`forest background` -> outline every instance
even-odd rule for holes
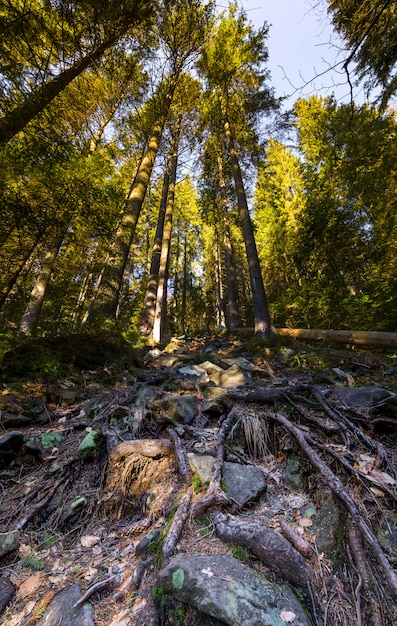
[[[239,6],[232,3],[221,11],[214,3],[196,0],[116,1],[86,0],[80,2],[16,0],[0,3],[0,142],[1,146],[0,327],[5,342],[19,337],[78,333],[87,330],[117,332],[133,343],[148,337],[160,342],[165,335],[209,333],[251,325],[265,335],[275,326],[395,331],[397,322],[396,254],[397,238],[395,215],[397,172],[396,112],[393,103],[397,49],[396,3],[391,1],[325,1],[334,26],[347,47],[341,65],[348,84],[363,80],[368,99],[367,104],[338,104],[334,97],[300,97],[288,112],[275,97],[268,69],[268,25],[255,29]]]

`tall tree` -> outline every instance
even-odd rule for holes
[[[100,7],[96,6],[94,11],[97,29],[97,35],[90,39],[87,33],[82,33],[81,39],[75,42],[76,54],[82,45],[85,34],[85,53],[65,68],[60,67],[61,63],[55,64],[55,70],[49,71],[49,58],[46,59],[47,66],[40,69],[45,78],[27,94],[17,106],[8,110],[0,120],[0,144],[6,143],[19,132],[78,76],[102,57],[105,51],[112,47],[118,40],[126,34],[133,24],[147,19],[153,11],[153,4],[139,0],[131,0],[124,4],[102,2]],[[7,14],[3,17],[5,29],[11,20],[15,22],[16,16],[11,17]],[[22,28],[26,16],[22,13],[18,21],[22,23],[18,26]],[[99,32],[102,34],[102,41],[97,41]],[[63,58],[67,58],[67,54],[62,54]],[[87,6],[93,9],[88,1]],[[63,4],[59,11],[63,11]],[[90,42],[87,47],[86,40]]]
[[[267,51],[265,44],[268,28],[264,27],[255,33],[251,25],[246,23],[245,15],[237,12],[237,5],[232,5],[227,16],[222,16],[216,29],[204,49],[200,65],[202,73],[207,83],[209,94],[217,110],[217,118],[222,124],[233,175],[241,225],[244,237],[250,278],[255,325],[255,331],[265,337],[272,335],[271,319],[254,237],[238,152],[238,148],[250,142],[255,143],[254,120],[259,111],[268,111],[275,103],[271,92],[265,83],[268,76],[263,65],[267,59]]]

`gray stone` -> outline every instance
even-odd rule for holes
[[[191,424],[198,413],[198,400],[196,396],[190,396],[186,395],[178,396],[175,395],[166,397],[155,403],[159,407],[167,412],[169,417],[176,420],[181,420],[186,424]]]
[[[8,531],[10,532],[0,533],[0,557],[16,550],[19,548],[20,540],[20,536],[18,531]]]
[[[234,365],[226,370],[220,371],[216,371],[211,373],[211,382],[215,383],[215,386],[223,388],[229,388],[246,384],[247,379],[243,371],[239,367],[238,365]]]
[[[210,556],[176,557],[159,573],[159,584],[162,589],[177,600],[196,607],[201,612],[216,618],[231,626],[285,626],[286,621],[282,616],[289,612],[294,615],[293,626],[309,626],[310,623],[296,597],[288,587],[272,583],[256,574],[245,565],[230,556],[216,555]]]
[[[345,538],[346,531],[341,524],[340,510],[332,494],[324,492],[321,507],[317,513],[310,518],[313,520],[313,525],[310,530],[316,533],[316,544],[320,553],[323,552],[330,558],[334,559],[338,557],[340,553],[341,543]]]
[[[54,624],[62,624],[62,626],[95,626],[92,613],[92,608],[90,604],[86,603],[74,609],[74,605],[82,598],[78,584],[74,584],[57,594],[52,600],[48,606],[42,618],[37,622],[36,626],[48,626]]]
[[[266,481],[262,472],[257,468],[253,466],[241,465],[237,463],[225,462],[223,468],[223,475],[225,491],[228,496],[234,500],[241,506],[245,506],[247,503],[256,498],[266,489]],[[192,470],[198,474],[202,483],[204,484],[210,481],[215,461],[214,458],[208,455],[201,455],[188,453],[188,460]]]
[[[264,373],[264,370],[252,364],[249,360],[244,357],[237,357],[232,359],[222,359],[222,363],[224,363],[230,366],[236,365],[241,369],[247,371],[256,372],[260,372]]]
[[[369,407],[377,404],[381,402],[388,402],[394,400],[395,404],[397,400],[397,396],[382,388],[370,386],[366,387],[361,387],[345,388],[335,391],[337,398],[346,404],[364,407]]]
[[[11,581],[6,577],[0,577],[0,615],[5,609],[7,605],[12,599],[15,593],[15,587]]]

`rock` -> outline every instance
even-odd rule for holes
[[[301,472],[300,464],[299,459],[293,456],[287,458],[286,464],[286,468],[283,473],[283,481],[286,486],[295,491],[299,492],[303,489],[305,485],[305,481],[304,477]]]
[[[87,506],[88,502],[85,497],[78,497],[74,502],[63,511],[62,516],[62,522],[64,523],[74,516],[78,514]]]
[[[95,626],[92,613],[92,608],[90,604],[86,603],[74,609],[73,606],[79,601],[82,596],[78,584],[74,584],[57,594],[52,600],[48,606],[42,618],[36,624],[36,626],[48,626],[54,624],[62,624],[62,626]]]
[[[282,617],[287,611],[295,615],[294,626],[309,626],[309,622],[301,606],[292,591],[286,586],[276,585],[257,575],[245,565],[230,556],[217,555],[211,556],[176,557],[159,573],[159,584],[166,593],[173,596],[176,600],[190,604],[203,613],[218,619],[231,626],[286,626]]]
[[[230,366],[236,365],[242,370],[254,372],[260,372],[264,373],[266,371],[254,365],[247,359],[243,357],[237,357],[232,359],[222,359],[222,363],[224,363]]]
[[[238,365],[233,365],[226,370],[220,371],[216,371],[212,373],[210,378],[212,383],[215,383],[215,386],[223,388],[229,388],[246,384],[247,380],[245,375]]]
[[[18,531],[8,531],[10,532],[0,533],[0,557],[4,556],[4,555],[14,551],[19,548],[20,540],[20,536]]]
[[[0,438],[0,467],[8,464],[15,458],[22,448],[24,439],[23,433],[19,431],[11,431]]]
[[[341,523],[340,510],[332,494],[324,492],[321,503],[321,507],[317,513],[311,517],[313,524],[310,530],[316,534],[316,543],[319,553],[323,552],[330,558],[337,558],[341,547],[341,543],[345,538],[346,532]]]
[[[6,577],[0,577],[0,615],[5,609],[7,605],[12,599],[15,593],[15,587],[11,581]]]
[[[206,370],[197,365],[193,365],[191,366],[185,366],[177,369],[178,373],[183,375],[184,377],[188,377],[196,382],[204,383],[209,382],[209,378]]]
[[[241,465],[237,463],[225,462],[223,469],[223,475],[225,490],[226,494],[241,506],[245,506],[247,503],[256,498],[266,489],[266,481],[262,472],[257,468],[253,466]],[[204,484],[210,481],[215,460],[214,458],[208,455],[201,455],[188,453],[188,460],[192,470],[198,474],[202,483]]]
[[[369,386],[367,387],[360,387],[346,388],[335,390],[336,397],[344,403],[348,405],[352,405],[364,407],[370,407],[379,403],[388,402],[394,400],[395,404],[397,400],[397,396],[382,388]]]
[[[43,458],[50,455],[52,450],[58,446],[61,442],[64,436],[62,432],[50,432],[48,433],[44,433],[41,435],[32,436],[25,439],[25,447],[26,451],[42,457]]]
[[[198,400],[196,396],[183,395],[181,396],[173,395],[161,399],[152,404],[157,407],[167,412],[170,419],[181,420],[186,424],[191,424],[194,420],[198,413]]]

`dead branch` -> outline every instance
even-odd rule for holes
[[[237,417],[235,409],[233,408],[223,422],[219,433],[217,445],[217,454],[209,487],[206,493],[194,506],[192,512],[193,517],[200,517],[210,506],[221,505],[230,506],[232,502],[221,488],[221,482],[225,451],[224,446],[228,435],[231,429],[234,419]]]
[[[369,527],[363,518],[354,500],[341,481],[332,471],[309,444],[304,433],[287,419],[284,415],[277,413],[266,412],[267,417],[284,426],[286,430],[292,434],[295,438],[312,463],[319,471],[333,492],[344,504],[354,521],[362,536],[364,543],[370,547],[381,568],[387,580],[390,591],[397,597],[397,577],[388,560],[377,537]]]
[[[307,583],[314,580],[314,574],[301,555],[285,538],[267,527],[236,520],[222,513],[218,513],[214,516],[215,530],[220,539],[240,545],[246,548],[274,572],[283,578],[300,587],[307,587]]]
[[[112,587],[117,583],[118,579],[117,575],[114,575],[102,581],[100,581],[90,586],[79,600],[73,605],[73,609],[79,608],[84,605],[87,600],[93,595],[98,592],[108,587]]]
[[[312,548],[308,541],[297,532],[294,527],[283,520],[281,520],[280,523],[281,530],[284,536],[302,556],[310,560],[314,560],[314,553]]]
[[[174,428],[170,427],[167,430],[174,445],[177,467],[182,480],[186,483],[190,482],[191,477],[192,473],[187,459],[186,453],[183,447],[182,442],[178,434]]]
[[[162,551],[163,561],[164,562],[172,556],[175,550],[176,545],[178,541],[184,525],[188,516],[191,498],[192,496],[192,488],[189,488],[182,498],[178,506],[163,545]]]

